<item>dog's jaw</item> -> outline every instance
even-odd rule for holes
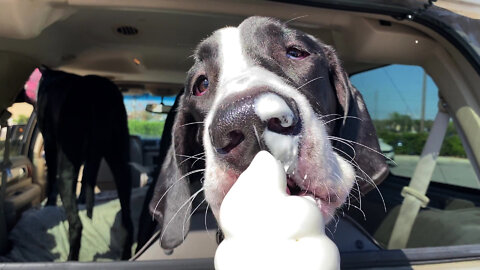
[[[221,64],[217,93],[212,109],[206,116],[203,140],[206,158],[206,166],[204,186],[205,197],[214,214],[218,218],[220,206],[225,196],[241,173],[234,170],[223,163],[216,156],[209,132],[216,110],[225,98],[233,94],[237,94],[257,86],[266,86],[282,96],[293,99],[297,105],[302,123],[302,130],[298,136],[276,134],[272,135],[269,131],[260,134],[272,154],[283,163],[291,185],[295,185],[305,193],[315,198],[323,214],[326,221],[331,220],[335,211],[346,199],[355,181],[355,173],[351,165],[345,160],[334,152],[324,127],[325,123],[316,115],[307,99],[294,88],[277,75],[261,67],[249,62],[243,55],[239,30],[236,28],[228,27],[215,32],[219,41]],[[286,145],[278,146],[279,141]]]
[[[324,216],[324,220],[329,221],[333,218],[335,210],[345,202],[355,181],[355,172],[352,166],[345,160],[332,150],[332,147],[324,131],[322,122],[314,120],[307,124],[310,127],[303,131],[305,140],[303,140],[300,148],[296,167],[293,172],[288,174],[290,187],[297,190],[297,193],[291,195],[309,195],[314,197]],[[320,137],[318,133],[323,133]]]

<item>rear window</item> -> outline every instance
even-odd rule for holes
[[[153,96],[149,94],[141,94],[137,95],[133,94],[126,94],[124,97],[124,101],[128,116],[128,125],[130,134],[146,138],[160,138],[162,135],[167,113],[154,113],[146,111],[147,104],[151,104],[172,106],[175,100],[175,96],[162,97],[160,96]]]

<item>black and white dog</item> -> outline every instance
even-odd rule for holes
[[[122,224],[127,231],[127,235],[123,248],[122,259],[130,259],[133,234],[133,226],[130,215],[130,197],[132,185],[130,176],[129,157],[129,134],[127,124],[127,117],[122,95],[116,85],[106,78],[91,75],[87,76],[80,76],[43,67],[34,72],[25,86],[25,100],[35,106],[37,113],[37,122],[44,139],[45,156],[48,169],[47,176],[48,180],[46,193],[48,197],[47,205],[56,205],[57,197],[56,187],[58,187],[69,225],[69,239],[70,247],[68,260],[78,260],[80,248],[82,229],[82,224],[78,213],[76,192],[77,180],[81,165],[84,165],[82,181],[82,193],[85,192],[87,215],[92,218],[94,199],[94,189],[101,160],[105,158],[114,176],[122,211]]]
[[[360,93],[352,86],[333,49],[308,34],[289,28],[277,20],[261,17],[249,17],[238,26],[220,29],[199,44],[195,53],[195,63],[188,73],[184,91],[180,98],[172,130],[172,142],[167,152],[149,209],[162,228],[161,246],[166,249],[172,249],[183,241],[186,220],[191,210],[191,184],[201,180],[206,200],[217,219],[222,200],[240,175],[260,150],[267,150],[283,163],[287,175],[289,194],[294,195],[307,194],[314,197],[326,221],[332,218],[336,209],[344,203],[353,189],[356,196],[368,191],[384,179],[388,171],[385,159],[381,154],[375,130]]]

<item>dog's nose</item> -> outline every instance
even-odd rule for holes
[[[233,98],[223,103],[216,112],[209,128],[211,142],[218,156],[232,168],[242,171],[247,168],[254,156],[261,150],[268,150],[262,135],[267,131],[288,136],[292,136],[297,135],[300,131],[300,122],[298,109],[293,99],[284,97],[272,92],[261,92],[256,94]]]

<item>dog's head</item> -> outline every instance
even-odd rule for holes
[[[388,170],[384,158],[380,153],[376,133],[360,93],[351,85],[333,49],[307,34],[290,28],[276,20],[260,17],[250,17],[239,26],[220,29],[199,44],[195,53],[195,63],[188,73],[184,91],[180,98],[172,130],[172,142],[165,159],[151,206],[151,210],[164,229],[163,248],[173,248],[183,240],[186,219],[191,209],[189,179],[203,180],[203,188],[206,200],[217,218],[223,198],[259,150],[269,150],[284,166],[288,180],[288,192],[293,195],[308,195],[313,196],[327,221],[331,219],[336,208],[344,203],[352,188],[364,193],[384,178]]]

